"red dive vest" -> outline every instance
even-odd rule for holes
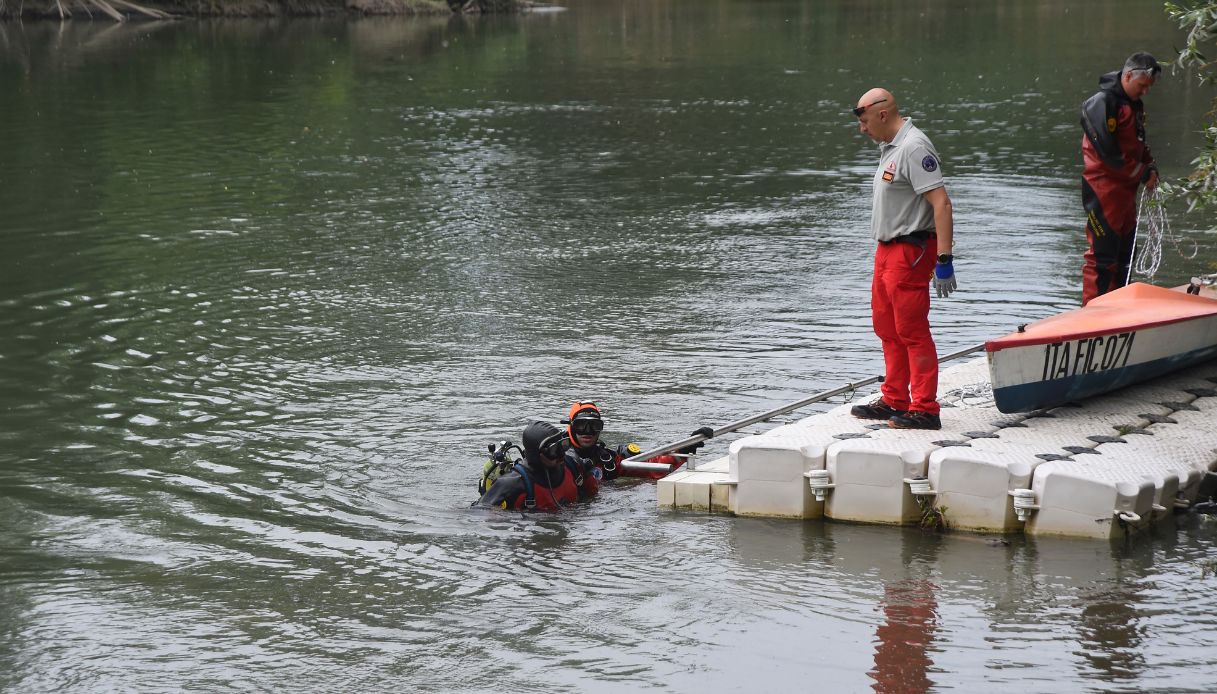
[[[563,471],[563,480],[558,486],[551,489],[543,486],[535,485],[527,469],[522,465],[516,465],[516,471],[519,472],[524,481],[526,489],[525,497],[516,508],[533,508],[544,511],[552,511],[576,503],[579,499],[578,481],[574,465],[569,463],[558,469]]]

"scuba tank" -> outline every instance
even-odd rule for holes
[[[500,476],[510,470],[518,463],[522,462],[523,450],[508,440],[504,440],[496,444],[487,444],[490,457],[483,465],[482,474],[478,484],[479,494],[484,494]],[[520,457],[513,457],[512,453],[513,449]]]

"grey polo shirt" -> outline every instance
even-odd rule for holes
[[[891,142],[881,144],[879,165],[873,180],[872,217],[872,237],[878,241],[886,241],[919,230],[934,230],[933,208],[924,198],[924,193],[944,185],[939,155],[933,145],[921,130],[914,126],[910,118],[905,118],[904,123]]]

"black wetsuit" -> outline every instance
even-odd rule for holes
[[[593,446],[586,448],[570,448],[566,454],[567,458],[580,465],[586,466],[604,480],[611,480],[617,478],[621,472],[618,464],[623,458],[620,452],[609,448],[601,442],[597,441]]]

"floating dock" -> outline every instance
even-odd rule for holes
[[[848,414],[853,403],[732,442],[727,456],[672,473],[656,484],[660,507],[732,513],[741,516],[781,517],[898,525],[934,524],[972,532],[1112,539],[1153,526],[1195,503],[1203,482],[1207,492],[1217,471],[1217,360],[1078,403],[1030,413],[1003,414],[994,407],[985,357],[946,369],[940,375],[941,431],[891,430],[886,423],[857,419]]]

